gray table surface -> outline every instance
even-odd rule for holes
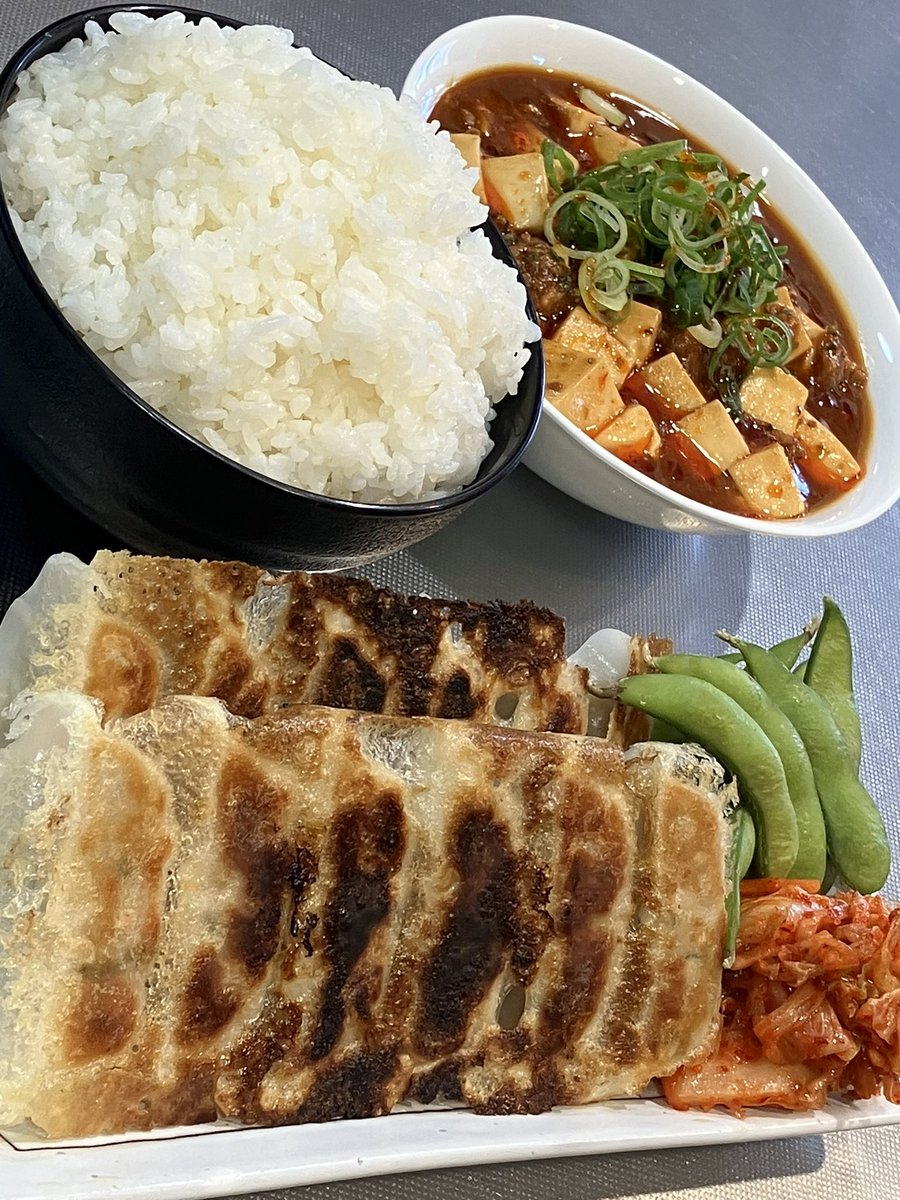
[[[376,581],[409,590],[487,598],[533,598],[566,616],[572,645],[600,624],[670,633],[683,648],[711,650],[711,630],[724,625],[753,636],[772,637],[794,630],[828,592],[840,600],[856,632],[859,695],[868,741],[863,776],[884,807],[898,864],[900,860],[900,731],[897,719],[900,647],[895,625],[900,609],[900,505],[863,531],[816,543],[782,543],[762,537],[704,538],[659,534],[609,520],[568,499],[523,468],[446,530],[412,550],[377,565],[368,572]],[[212,7],[242,19],[287,24],[318,53],[354,75],[399,88],[416,54],[439,32],[462,21],[499,12],[535,12],[598,27],[679,65],[733,103],[785,148],[829,196],[861,238],[894,295],[900,299],[900,11],[895,0],[780,0],[611,3],[607,0],[547,0],[542,4],[468,0],[374,0],[218,0]],[[572,1159],[365,1180],[267,1194],[280,1200],[380,1200],[391,1197],[425,1200],[526,1200],[679,1197],[685,1200],[805,1200],[826,1193],[844,1200],[888,1200],[900,1196],[900,1131],[889,1128],[753,1145]],[[48,518],[26,501],[15,473],[0,468],[0,510],[9,536],[0,556],[0,600],[28,583],[48,551],[79,547],[91,534]],[[48,20],[87,6],[79,0],[0,0],[0,59]],[[900,871],[895,870],[888,889],[900,895]]]

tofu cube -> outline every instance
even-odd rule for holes
[[[706,400],[675,353],[669,353],[642,367],[640,378],[658,395],[669,416],[676,418],[701,408],[706,404]]]
[[[530,122],[522,122],[509,132],[509,143],[518,155],[530,153],[542,154],[542,146],[549,136],[536,125]],[[580,165],[577,159],[563,147],[560,147],[576,172],[580,171]]]
[[[678,426],[716,467],[722,472],[727,471],[735,462],[748,454],[748,446],[721,402],[716,399],[689,413],[677,422]]]
[[[613,420],[625,405],[611,378],[606,364],[594,355],[560,346],[553,340],[545,342],[546,383],[545,388],[546,399],[559,411],[589,436],[593,437]]]
[[[487,201],[491,208],[499,213],[516,229],[540,232],[549,202],[549,193],[542,155],[536,152],[509,156],[485,158],[482,163],[482,176]]]
[[[474,167],[480,167],[481,155],[481,136],[474,133],[450,133],[450,139],[459,151],[467,166]]]
[[[606,364],[615,387],[619,388],[635,366],[634,353],[619,340],[609,327],[590,316],[584,308],[578,307],[573,310],[560,325],[554,336],[554,341],[560,345],[594,355]]]
[[[508,143],[518,154],[535,153],[540,153],[544,141],[547,135],[532,122],[522,121],[509,131],[509,138]]]
[[[472,189],[482,202],[486,203],[485,194],[480,172],[481,164],[481,139],[478,134],[466,133],[452,133],[449,137],[459,151],[467,166],[479,169],[479,177]]]
[[[739,393],[742,411],[754,420],[767,425],[789,436],[793,436],[808,394],[805,386],[791,374],[777,367],[756,367],[745,377]]]
[[[791,362],[805,355],[812,347],[812,342],[801,318],[801,311],[794,304],[787,286],[782,286],[775,290],[776,301],[781,307],[789,310],[791,318],[789,322],[793,331],[793,344],[791,352],[786,361]]]
[[[745,502],[755,516],[773,519],[784,519],[802,516],[805,511],[805,501],[794,478],[790,462],[783,447],[776,442],[737,461],[731,467],[729,473]]]
[[[631,352],[636,367],[643,364],[650,355],[654,347],[661,320],[661,311],[655,307],[632,300],[629,306],[625,318],[613,327],[614,336]]]
[[[640,143],[621,133],[598,118],[590,134],[590,141],[595,156],[600,166],[616,162],[620,155],[626,151],[640,149]]]
[[[845,488],[858,478],[862,467],[838,438],[824,425],[805,411],[801,416],[794,435],[802,450],[802,456],[798,461],[798,466],[807,480],[816,486],[830,488]]]
[[[588,139],[595,158],[599,166],[615,162],[620,154],[627,150],[640,148],[640,143],[620,133],[599,115],[585,108],[561,99],[556,99],[552,101],[560,112],[570,133]]]
[[[561,114],[569,131],[573,134],[580,135],[590,133],[596,124],[603,120],[598,115],[587,109],[560,98],[552,98],[552,102]]]
[[[661,449],[661,439],[655,424],[647,409],[640,405],[629,405],[603,430],[597,434],[595,440],[602,446],[621,459],[634,465],[648,457],[657,458]]]
[[[825,333],[825,328],[816,322],[802,310],[797,310],[799,319],[810,341],[812,347],[814,347]]]

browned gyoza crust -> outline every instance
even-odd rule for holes
[[[109,716],[130,715],[148,708],[168,694],[197,694],[218,697],[237,715],[253,717],[291,703],[312,703],[366,711],[496,721],[498,710],[513,727],[578,733],[585,730],[586,697],[582,672],[566,663],[562,618],[530,603],[480,603],[405,597],[350,577],[296,573],[275,576],[245,564],[194,561],[102,551],[90,564],[101,580],[92,614],[80,614],[92,624],[84,633],[82,677],[56,683],[101,699]]]
[[[227,1117],[250,1123],[286,1123],[383,1114],[404,1100],[461,1102],[487,1113],[530,1112],[632,1093],[707,1047],[717,1021],[723,936],[725,832],[720,772],[689,748],[651,745],[624,753],[599,739],[511,731],[455,721],[409,720],[310,707],[248,721],[231,718],[215,700],[171,699],[153,712],[101,726],[88,701],[74,698],[66,755],[45,779],[42,806],[29,809],[6,862],[25,881],[44,878],[44,903],[25,913],[1,948],[15,982],[0,1020],[0,1042],[13,1047],[0,1070],[0,1121],[29,1117],[52,1135],[83,1135]],[[21,780],[9,775],[11,804]]]

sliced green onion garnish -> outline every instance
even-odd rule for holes
[[[700,324],[689,326],[686,331],[699,343],[710,349],[715,349],[722,340],[723,332],[720,322],[716,318],[712,318],[708,325]]]
[[[602,256],[591,256],[582,262],[579,271],[579,288],[589,312],[596,316],[612,313],[621,313],[630,301],[627,289],[630,281],[630,273],[628,265],[624,260]]]
[[[770,313],[747,318],[738,324],[735,342],[744,357],[754,366],[758,365],[771,367],[783,365],[791,349],[792,339],[791,331],[784,321]]]
[[[625,152],[619,156],[618,163],[623,167],[632,168],[659,161],[677,154],[687,152],[687,143],[685,139],[677,139],[671,141],[658,143]]]
[[[548,241],[562,256],[581,259],[593,256],[600,252],[609,255],[615,255],[625,248],[628,238],[628,226],[620,210],[601,195],[588,191],[578,190],[564,193],[549,206],[544,221],[544,233]],[[575,211],[583,223],[588,223],[594,227],[597,245],[589,249],[581,249],[561,240],[557,235],[555,226],[557,215],[567,208]]]
[[[628,260],[628,264],[630,275],[663,280],[665,277],[665,272],[663,268],[649,265],[641,262]]]
[[[576,172],[572,160],[562,147],[550,139],[545,139],[542,144],[541,149],[546,176],[552,189],[557,192],[563,192],[574,181]]]
[[[578,85],[576,89],[577,94],[582,104],[591,111],[607,120],[612,125],[618,127],[625,123],[626,117],[620,110],[593,90],[583,85]]]
[[[669,172],[661,171],[656,181],[652,184],[651,193],[655,201],[699,214],[709,202],[709,195],[701,183],[697,180],[685,178],[683,172]]]
[[[745,373],[755,366],[781,366],[789,357],[793,335],[785,323],[767,312],[783,274],[784,246],[774,244],[756,215],[763,182],[751,184],[745,175],[732,175],[718,155],[690,151],[684,138],[623,152],[616,162],[592,170],[569,182],[555,175],[564,191],[548,208],[543,228],[548,241],[562,258],[580,260],[579,289],[585,306],[595,316],[612,322],[623,317],[632,296],[649,295],[660,299],[677,325],[686,329],[711,352],[708,374],[723,401],[736,416],[740,410],[739,388]],[[554,155],[552,171],[563,166]]]
[[[690,156],[690,165],[698,170],[712,174],[724,174],[723,164],[717,155],[711,153],[691,151]]]

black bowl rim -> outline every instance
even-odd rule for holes
[[[266,485],[298,499],[358,515],[384,518],[420,516],[451,511],[476,499],[502,481],[519,465],[536,431],[542,413],[543,369],[540,365],[539,386],[534,408],[519,444],[504,464],[479,477],[486,458],[482,460],[477,478],[448,495],[423,501],[403,503],[354,501],[304,490],[263,474],[215,450],[153,408],[107,366],[66,319],[45,288],[24,251],[9,214],[9,207],[3,198],[0,177],[0,234],[6,240],[13,258],[33,292],[67,342],[120,391],[124,399],[137,406],[147,416],[197,450],[247,477],[256,484]],[[44,43],[55,40],[69,27],[73,38],[77,38],[89,20],[101,21],[120,12],[134,12],[156,17],[178,12],[191,22],[206,18],[229,28],[244,27],[250,22],[191,7],[158,4],[126,3],[95,7],[68,14],[44,26],[17,49],[0,71],[0,115],[5,111],[19,74],[43,55],[39,51]],[[479,227],[506,264],[513,267],[526,293],[526,314],[536,326],[537,317],[531,297],[514,260],[490,217]],[[529,343],[530,354],[542,361],[542,340]],[[516,395],[510,392],[498,404]]]

